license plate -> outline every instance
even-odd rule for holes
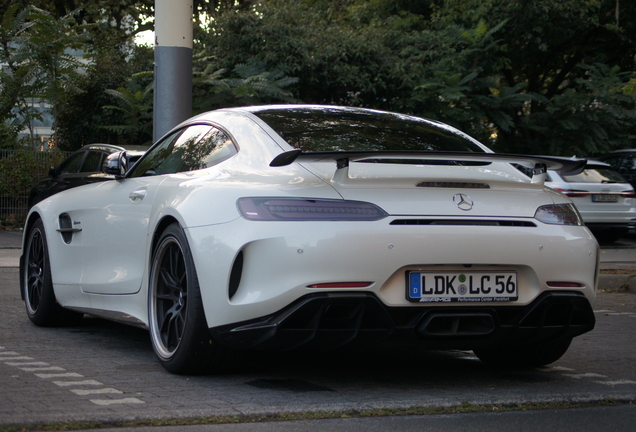
[[[592,194],[591,198],[593,203],[594,202],[617,202],[618,200],[618,196],[616,195],[604,194]]]
[[[517,272],[461,272],[457,271],[449,272],[407,272],[407,300],[411,302],[429,303],[450,302],[509,302],[518,300]]]

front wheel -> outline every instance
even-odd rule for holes
[[[220,366],[224,359],[225,349],[212,340],[207,325],[194,263],[185,235],[179,225],[175,223],[166,228],[161,235],[154,251],[149,284],[149,323],[151,339],[154,351],[165,369],[176,374],[200,374]]]
[[[24,261],[21,273],[24,300],[28,317],[36,325],[45,327],[70,326],[78,324],[84,314],[62,308],[57,301],[54,293],[52,281],[47,240],[42,220],[38,219],[29,230],[24,252]]]
[[[540,367],[555,362],[563,356],[571,344],[572,338],[567,338],[554,341],[545,342],[541,344],[517,347],[506,347],[484,348],[474,350],[475,355],[488,366],[503,368],[532,367]]]

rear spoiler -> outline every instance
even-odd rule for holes
[[[277,167],[289,165],[294,162],[322,162],[331,160],[336,162],[337,170],[334,179],[342,181],[348,177],[348,168],[350,161],[358,161],[370,159],[437,160],[442,161],[465,162],[481,162],[485,163],[500,162],[516,163],[533,170],[532,183],[544,183],[547,169],[554,170],[566,175],[572,175],[580,173],[585,167],[587,160],[578,158],[565,158],[546,156],[538,156],[495,153],[455,152],[405,151],[376,151],[358,152],[354,151],[332,152],[303,152],[299,150],[292,150],[280,154],[271,161],[270,166]]]

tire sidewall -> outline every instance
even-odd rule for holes
[[[211,343],[204,312],[195,267],[186,237],[181,227],[176,223],[167,227],[161,235],[153,252],[148,287],[148,304],[149,326],[152,345],[157,357],[165,369],[171,372],[179,374],[193,374],[201,372],[200,360],[204,355],[207,349],[206,345]],[[159,331],[156,305],[157,281],[159,277],[159,269],[167,248],[171,244],[177,244],[181,251],[185,265],[187,282],[187,295],[185,319],[185,324],[181,340],[173,352],[168,352],[161,342]]]
[[[53,289],[46,233],[42,222],[39,218],[33,225],[29,232],[26,246],[24,267],[21,272],[21,277],[23,280],[24,297],[27,315],[32,322],[40,326],[47,326],[55,324],[58,305],[55,296]],[[33,243],[37,233],[41,234],[40,235],[43,258],[42,273],[42,286],[38,308],[34,310],[31,306],[31,298],[29,294],[29,260]]]

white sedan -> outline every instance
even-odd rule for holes
[[[29,318],[39,326],[71,325],[86,313],[147,328],[159,361],[170,373],[191,374],[220,370],[230,352],[265,349],[342,349],[399,347],[472,350],[487,364],[512,367],[537,366],[554,362],[566,352],[573,337],[593,329],[599,247],[568,197],[543,186],[547,169],[579,173],[586,160],[497,154],[449,125],[405,115],[357,108],[287,105],[222,109],[199,115],[178,126],[157,142],[135,165],[125,170],[125,154],[110,155],[106,169],[118,179],[64,191],[34,205],[27,218],[21,262],[21,291]],[[530,180],[510,164],[520,164],[535,170]]]
[[[600,241],[613,242],[626,235],[630,226],[634,226],[636,222],[636,194],[632,185],[625,180],[621,175],[612,169],[610,165],[600,161],[588,160],[585,169],[580,173],[573,175],[569,175],[548,171],[546,181],[546,186],[559,191],[570,197],[576,206],[586,225]]]

